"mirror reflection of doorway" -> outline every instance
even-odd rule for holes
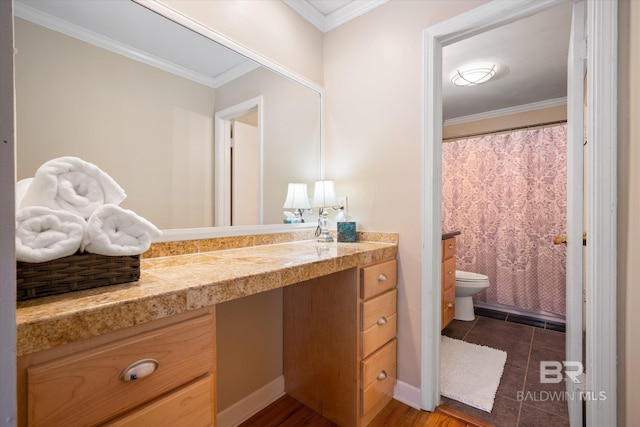
[[[263,111],[263,104],[262,97],[260,96],[215,113],[215,226],[257,225],[263,222],[262,192],[263,172],[263,151],[263,127],[262,123]]]
[[[258,122],[257,108],[247,114],[232,121],[231,131],[232,135],[231,154],[231,225],[253,225],[259,223],[259,212],[258,208],[259,196],[259,171],[260,159]]]

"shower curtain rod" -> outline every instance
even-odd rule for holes
[[[517,130],[527,129],[531,129],[556,126],[554,125],[566,124],[568,120],[560,120],[558,121],[546,122],[537,124],[520,126],[518,127],[506,128],[493,131],[483,132],[443,138],[443,143],[462,139],[466,139],[480,136],[505,133]]]

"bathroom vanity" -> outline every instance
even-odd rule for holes
[[[249,236],[154,245],[141,262],[141,281],[21,302],[17,310],[18,394],[18,421],[20,426],[149,425],[216,425],[216,304],[279,288],[283,288],[285,392],[342,426],[365,426],[392,397],[396,376],[396,272],[397,234],[359,233],[358,243],[322,243],[311,240],[297,241],[293,233],[289,236]]]
[[[443,329],[453,320],[455,313],[455,285],[456,261],[455,257],[456,245],[456,236],[461,234],[459,230],[454,232],[446,233],[442,235],[442,303],[441,329]]]

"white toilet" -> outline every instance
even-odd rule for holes
[[[473,296],[490,286],[489,280],[487,276],[478,273],[456,270],[455,291],[455,310],[454,319],[466,321],[471,321],[475,320],[473,301]]]

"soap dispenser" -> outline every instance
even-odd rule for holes
[[[337,229],[337,242],[356,242],[356,224],[355,220],[344,212],[344,207],[340,206],[340,212],[336,215]]]

